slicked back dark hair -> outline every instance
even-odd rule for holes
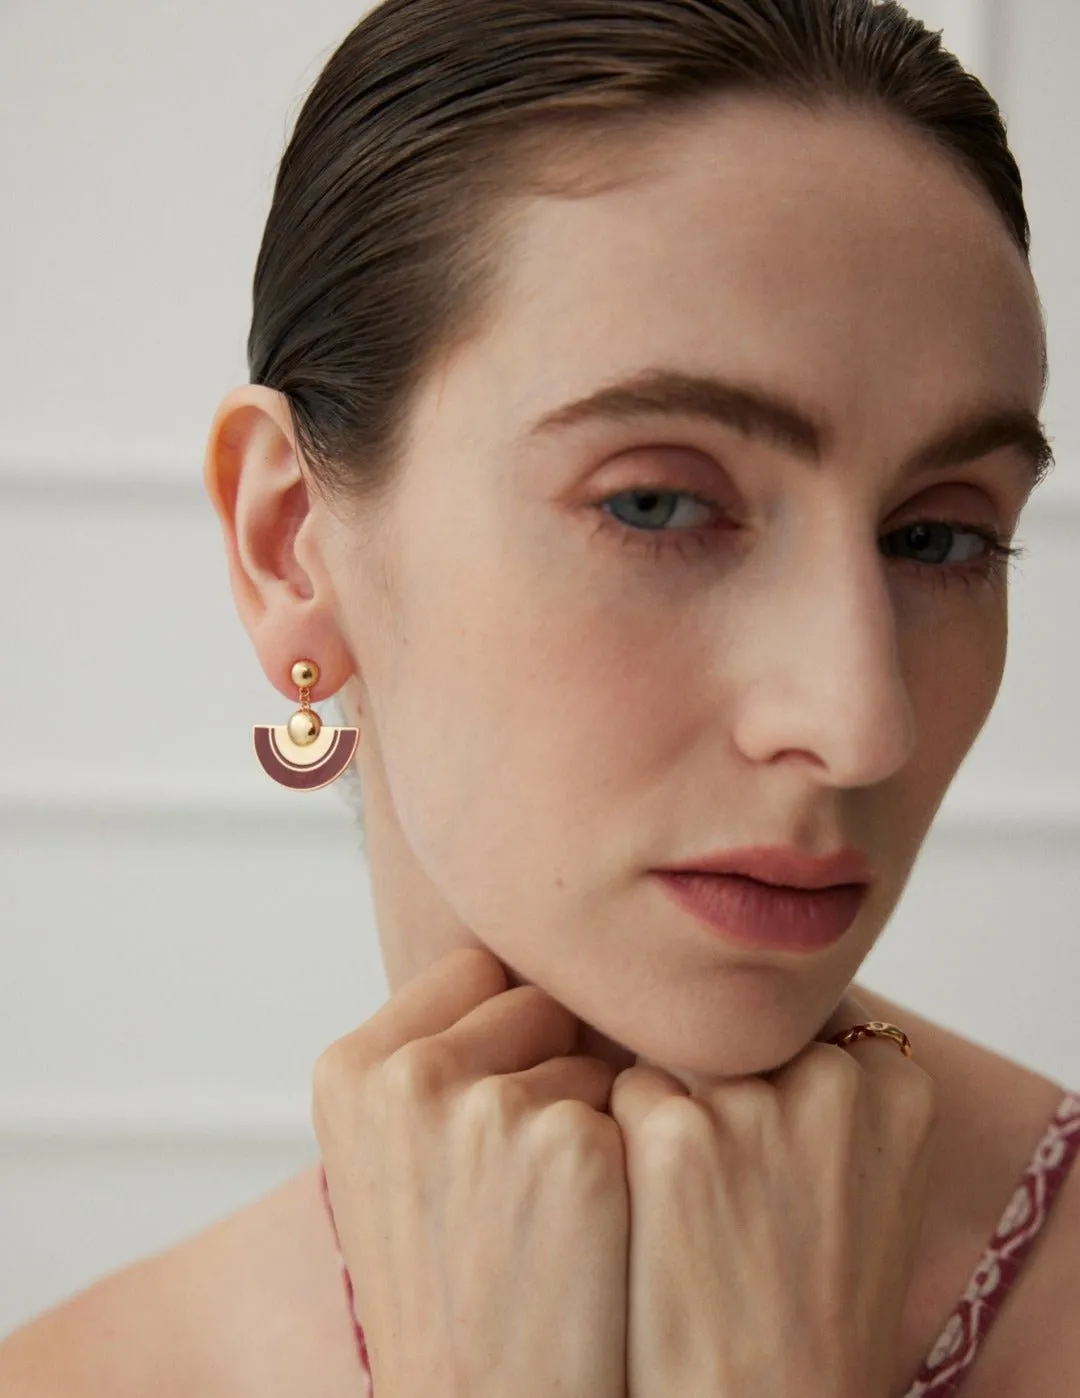
[[[589,193],[617,168],[618,138],[639,136],[723,93],[755,91],[812,107],[841,103],[875,106],[925,133],[986,190],[1026,259],[1030,243],[1021,180],[995,100],[926,27],[898,4],[865,0],[383,0],[358,23],[330,57],[299,112],[280,165],[255,271],[248,357],[250,379],[285,393],[309,473],[323,489],[357,499],[379,497],[391,483],[403,459],[413,394],[441,357],[479,328],[498,287],[499,253],[506,219],[529,192]]]
[[[871,109],[923,134],[989,197],[1026,260],[1030,240],[1020,177],[995,100],[924,25],[896,3],[871,0],[382,0],[354,27],[333,53],[304,101],[281,160],[254,276],[252,318],[247,348],[250,379],[286,395],[299,448],[316,487],[340,500],[362,503],[386,498],[407,455],[411,411],[417,390],[446,354],[478,332],[500,289],[501,252],[525,197],[540,192],[578,198],[624,180],[644,140],[732,92],[772,95],[811,110],[840,106]]]

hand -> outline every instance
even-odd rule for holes
[[[815,1040],[787,1064],[768,1075],[709,1080],[694,1093],[659,1067],[640,1063],[619,1073],[612,1090],[611,1110],[624,1136],[630,1197],[630,1289],[627,1358],[629,1398],[888,1398],[897,1337],[926,1196],[936,1085],[919,1064],[886,1039],[864,1037],[847,1049],[821,1042],[842,1029],[875,1017],[849,993]]]
[[[490,952],[456,949],[399,989],[373,1017],[323,1051],[315,1067],[313,1115],[340,1241],[362,1320],[376,1398],[626,1398],[628,1203],[622,1135],[607,1110],[615,1070],[601,1059],[573,1053],[582,1025],[571,1013],[534,985],[507,990],[507,971]]]

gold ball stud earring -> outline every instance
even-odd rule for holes
[[[288,735],[297,746],[308,746],[318,738],[322,725],[321,719],[310,707],[310,688],[316,685],[321,674],[317,665],[314,661],[301,660],[292,665],[291,675],[293,683],[299,687],[301,708],[291,716],[287,724]]]
[[[253,743],[256,755],[264,771],[276,782],[293,790],[314,790],[330,784],[347,768],[355,752],[359,736],[359,728],[324,725],[318,714],[311,708],[310,691],[318,682],[321,673],[316,662],[309,660],[297,660],[292,667],[290,676],[300,692],[300,707],[284,725],[257,725],[253,727]]]

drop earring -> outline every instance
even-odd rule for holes
[[[252,730],[255,753],[264,771],[279,784],[295,790],[315,790],[330,784],[347,768],[355,752],[359,736],[359,728],[326,726],[310,705],[310,689],[319,682],[320,671],[315,661],[299,660],[292,667],[291,678],[300,691],[300,707],[284,725],[255,725]]]

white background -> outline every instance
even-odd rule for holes
[[[244,381],[251,275],[277,163],[305,92],[362,10],[355,0],[192,0],[175,4],[9,0],[0,7],[0,311],[0,590],[4,614],[0,709],[0,1334],[120,1265],[176,1242],[271,1189],[318,1157],[309,1119],[310,1070],[321,1048],[371,1014],[386,996],[359,837],[341,785],[301,796],[272,785],[251,756],[251,724],[284,722],[287,706],[265,680],[234,611],[217,521],[200,487],[205,434],[221,395]],[[1076,405],[1080,305],[1074,243],[1080,204],[1075,56],[1080,50],[1080,7],[1067,0],[1002,0],[997,4],[918,5],[999,96],[1025,179],[1036,273],[1049,315],[1052,383],[1045,416],[1060,462],[1023,519],[1018,539],[1031,551],[1013,572],[1009,669],[994,713],[948,796],[897,913],[858,978],[994,1049],[1080,1089],[1080,722],[1080,412]]]

